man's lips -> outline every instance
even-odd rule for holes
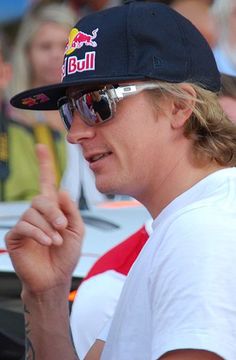
[[[94,163],[112,154],[112,152],[110,151],[105,151],[107,152],[102,152],[94,154],[89,154],[85,156],[85,159],[90,163]]]

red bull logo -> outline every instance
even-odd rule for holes
[[[28,98],[25,98],[21,100],[22,105],[25,105],[29,107],[33,107],[35,105],[49,101],[49,99],[44,93],[40,93]]]
[[[62,69],[62,78],[66,76],[66,75],[70,75],[75,73],[77,72],[81,73],[85,71],[88,71],[95,70],[95,61],[96,55],[95,51],[91,51],[93,52],[87,52],[85,53],[85,57],[81,59],[79,59],[75,56],[71,56],[65,59]]]
[[[68,55],[70,54],[77,49],[79,49],[85,46],[97,47],[97,43],[93,40],[97,37],[98,28],[92,31],[92,34],[88,34],[79,30],[75,28],[73,28],[70,33],[68,42],[65,50],[65,54]]]

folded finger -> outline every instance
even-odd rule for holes
[[[32,239],[38,243],[42,245],[44,245],[48,246],[52,244],[52,239],[45,233],[39,228],[23,220],[21,220],[8,232],[5,238],[7,246],[8,247],[12,241],[18,241],[29,238]]]
[[[55,245],[61,245],[63,241],[63,240],[60,234],[52,227],[50,223],[46,221],[46,220],[36,209],[32,208],[25,212],[21,218],[21,221],[27,222],[33,226],[38,228],[45,234],[50,238]]]

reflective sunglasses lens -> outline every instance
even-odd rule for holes
[[[63,121],[64,124],[67,130],[71,130],[70,129],[72,123],[73,117],[73,115],[71,111],[69,103],[68,102],[63,104],[59,107],[59,112]]]
[[[86,122],[88,124],[93,126],[107,121],[107,120],[111,119],[113,114],[111,101],[108,95],[105,91],[100,90],[89,93],[85,94],[75,101],[77,109]]]
[[[67,130],[70,130],[72,123],[75,109],[80,115],[86,124],[90,126],[94,126],[105,122],[111,119],[113,115],[115,108],[115,103],[109,96],[107,90],[98,90],[79,96],[71,96],[70,100],[66,97],[62,98],[58,101],[58,106],[61,117]]]

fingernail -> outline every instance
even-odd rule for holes
[[[54,222],[56,226],[57,225],[61,225],[65,223],[65,218],[61,216],[57,218],[56,218]]]
[[[45,235],[43,236],[42,237],[43,244],[44,242],[46,245],[50,245],[51,244],[51,240],[47,235]]]
[[[52,239],[54,244],[58,245],[62,244],[63,240],[61,236],[57,233],[55,234],[53,234]]]

